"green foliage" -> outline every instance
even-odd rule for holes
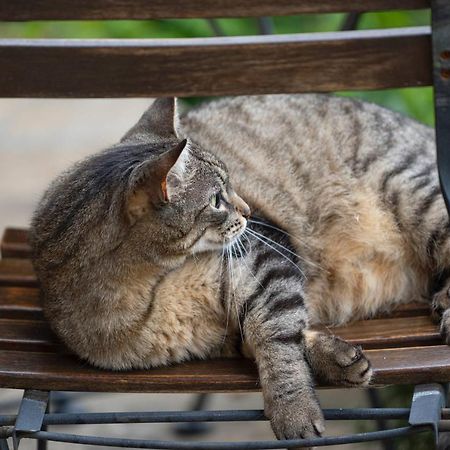
[[[341,92],[337,94],[342,95],[356,97],[363,99],[370,102],[380,104],[395,111],[402,113],[431,126],[434,126],[433,99],[433,90],[430,86],[423,88],[412,88],[396,89],[377,91],[363,91]]]

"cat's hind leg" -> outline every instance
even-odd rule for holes
[[[305,351],[306,357],[316,380],[322,384],[358,387],[367,386],[370,382],[372,374],[372,370],[370,362],[364,354],[360,346],[353,345],[331,334],[309,330],[304,332],[305,338]]]

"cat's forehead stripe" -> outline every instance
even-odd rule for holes
[[[195,152],[194,156],[200,161],[212,167],[217,175],[218,175],[224,185],[228,184],[227,183],[228,175],[226,171],[214,161],[210,159],[207,159]]]

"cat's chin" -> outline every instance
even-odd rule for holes
[[[210,240],[203,237],[191,248],[190,252],[193,256],[193,254],[208,252],[211,251],[220,250],[224,247],[224,243],[222,242],[218,242],[210,241]]]
[[[221,251],[227,248],[230,248],[234,243],[238,241],[239,237],[243,235],[245,228],[244,228],[236,234],[230,238],[224,241],[214,242],[207,238],[203,237],[191,248],[191,254],[202,253],[212,251],[217,251],[217,250]]]

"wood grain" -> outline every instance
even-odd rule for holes
[[[338,12],[428,8],[429,4],[428,0],[366,0],[357,2],[350,0],[304,0],[300,1],[284,0],[271,1],[267,0],[246,0],[245,2],[236,0],[186,0],[182,1],[172,0],[79,0],[75,2],[71,0],[16,0],[0,2],[0,20],[18,21],[23,20],[69,20],[135,19],[188,18],[264,16],[289,15],[304,13],[323,13]]]
[[[260,389],[255,366],[251,361],[242,359],[203,361],[195,361],[157,369],[125,372],[114,372],[97,369],[70,356],[55,353],[8,351],[1,351],[0,356],[0,387],[9,388],[106,392],[211,392],[254,391]],[[443,345],[394,349],[368,350],[367,354],[371,360],[374,371],[374,385],[396,384],[413,384],[427,382],[444,382],[450,380],[450,348]]]
[[[381,385],[388,384],[412,384],[436,382],[448,382],[450,379],[450,348],[445,345],[403,348],[375,350],[368,350],[367,355],[371,362],[374,369],[374,377],[373,384]]]
[[[328,328],[330,332],[352,343],[361,345],[366,349],[377,349],[399,347],[420,346],[441,344],[442,342],[437,325],[431,322],[430,316],[413,317],[359,321],[340,328]],[[25,351],[31,351],[36,350],[41,351],[58,350],[60,344],[58,340],[50,330],[42,315],[26,316],[22,317],[5,315],[0,317],[0,349],[19,349]]]
[[[440,336],[438,326],[432,322],[430,315],[426,316],[395,318],[366,320],[354,322],[343,327],[335,328],[330,329],[332,332],[343,339],[353,343],[362,345],[366,349],[417,346],[437,344],[441,344],[442,340]]]
[[[398,87],[431,85],[431,73],[430,31],[428,27],[387,30],[371,30],[328,33],[221,38],[150,40],[0,40],[0,97],[130,97],[263,94],[267,93],[333,91],[349,89],[378,89]]]
[[[0,286],[27,287],[34,287],[38,285],[36,276],[30,260],[26,259],[19,259],[9,258],[0,260]]]
[[[35,389],[116,392],[189,392],[254,391],[259,389],[256,370],[253,364],[244,359],[230,360],[198,361],[180,364],[174,366],[148,370],[121,372],[116,372],[97,369],[71,356],[52,353],[22,352],[14,351],[1,351],[0,356],[0,387],[26,388],[31,386]]]
[[[42,310],[39,298],[39,292],[38,288],[10,286],[0,286],[0,319],[13,319],[42,320],[43,318]]]
[[[46,322],[37,320],[22,320],[0,319],[0,350],[21,350],[26,352],[41,351],[58,351],[62,346],[54,335]]]
[[[0,249],[2,258],[12,258],[29,257],[31,253],[31,249],[27,239],[28,238],[28,234],[27,230],[23,229],[15,228],[7,228],[4,232],[2,237]]]

